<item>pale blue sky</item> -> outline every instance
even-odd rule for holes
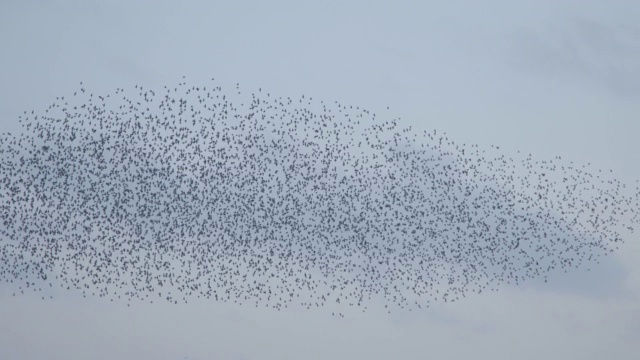
[[[238,83],[249,92],[261,87],[280,96],[305,96],[356,105],[401,119],[400,123],[421,130],[445,131],[458,143],[500,146],[504,154],[531,153],[540,160],[560,155],[565,159],[613,171],[611,176],[633,184],[640,176],[640,147],[635,139],[640,132],[640,28],[637,24],[640,6],[637,1],[321,1],[111,1],[62,1],[58,2],[4,1],[0,3],[0,132],[21,132],[17,119],[24,110],[43,109],[58,96],[73,92],[81,81],[95,93],[140,84],[150,88],[177,83],[184,74],[193,83],[214,78],[230,90]],[[634,359],[640,349],[640,256],[637,234],[628,234],[620,250],[589,270],[551,276],[549,283],[532,282],[520,287],[506,287],[496,293],[469,296],[464,301],[408,314],[355,313],[346,319],[327,317],[325,311],[277,311],[200,301],[182,306],[110,303],[73,297],[42,301],[36,296],[13,297],[0,290],[0,358],[15,359],[185,359],[432,359],[533,359]]]

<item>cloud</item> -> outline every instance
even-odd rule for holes
[[[634,296],[625,285],[628,275],[628,270],[620,260],[618,256],[612,254],[602,257],[598,264],[583,265],[578,269],[571,269],[562,273],[558,272],[549,275],[546,283],[543,278],[536,278],[526,282],[522,285],[526,288],[530,288],[536,291],[545,292],[561,295],[575,295],[596,300],[603,300],[615,298],[622,298],[629,299]]]
[[[576,18],[567,21],[550,23],[538,29],[520,28],[511,35],[508,51],[508,62],[518,70],[553,81],[571,82],[579,86],[588,86],[604,89],[611,94],[621,97],[634,97],[640,95],[640,28],[631,26],[615,25],[584,18]]]

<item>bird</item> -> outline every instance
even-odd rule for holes
[[[509,153],[498,144],[485,148],[457,143],[440,129],[417,131],[397,118],[383,118],[360,106],[320,100],[310,96],[278,96],[261,88],[244,98],[238,82],[232,92],[215,83],[189,85],[183,80],[156,90],[142,85],[94,95],[84,83],[70,96],[59,96],[47,107],[20,115],[22,134],[0,134],[0,280],[16,288],[13,296],[23,296],[25,290],[48,293],[41,300],[50,299],[60,291],[104,298],[112,302],[165,301],[176,306],[194,299],[269,307],[279,312],[293,305],[307,309],[327,307],[333,316],[345,317],[343,307],[359,307],[365,311],[382,302],[385,312],[426,309],[433,302],[449,303],[500,289],[500,285],[519,283],[599,262],[624,242],[622,230],[632,232],[638,220],[640,190],[586,164],[575,164],[558,155],[552,159]]]

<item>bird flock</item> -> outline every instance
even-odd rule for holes
[[[307,308],[357,306],[364,310],[374,305],[412,310],[425,307],[435,301],[452,302],[474,293],[493,291],[506,284],[516,285],[533,278],[545,278],[555,271],[584,267],[613,251],[638,221],[638,189],[611,178],[613,174],[561,159],[536,160],[532,155],[506,155],[498,148],[454,143],[446,134],[400,127],[399,119],[383,119],[357,106],[300,98],[278,97],[260,89],[250,94],[225,90],[212,79],[208,85],[188,85],[185,80],[158,90],[137,86],[100,95],[88,92],[82,83],[76,92],[57,99],[41,112],[27,111],[19,118],[24,133],[0,135],[0,285],[13,288],[13,295],[40,291],[44,300],[65,291],[117,301],[167,301],[175,305],[197,298],[282,309],[293,304]]]

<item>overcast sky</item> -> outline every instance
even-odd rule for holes
[[[456,142],[483,146],[498,145],[505,154],[530,153],[543,160],[558,155],[593,168],[611,170],[610,176],[633,185],[640,177],[640,116],[640,4],[636,1],[308,1],[82,1],[0,1],[0,132],[20,133],[18,117],[24,110],[42,110],[58,96],[73,92],[81,82],[95,93],[139,84],[152,89],[179,82],[184,74],[193,83],[214,78],[231,90],[238,83],[251,91],[260,87],[280,96],[306,96],[351,104],[400,117],[400,124],[416,129],[446,131]],[[487,294],[475,294],[458,303],[436,305],[420,312],[402,313],[352,312],[345,318],[328,317],[325,310],[276,310],[203,301],[185,305],[109,303],[96,298],[80,299],[70,293],[45,302],[35,296],[14,297],[0,290],[0,359],[261,359],[516,359],[635,359],[640,349],[640,246],[637,234],[624,233],[626,242],[613,254],[587,269],[551,274],[548,283],[537,281]]]

